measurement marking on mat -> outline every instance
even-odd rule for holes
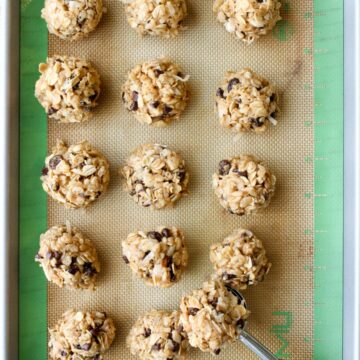
[[[290,358],[291,354],[288,350],[289,345],[289,341],[285,336],[291,331],[293,323],[293,316],[292,312],[288,311],[276,311],[271,314],[281,319],[282,323],[278,324],[272,325],[271,332],[276,335],[277,339],[279,340],[281,344],[277,351],[274,355],[280,359]]]

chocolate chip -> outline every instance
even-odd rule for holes
[[[64,350],[62,350],[60,354],[62,356],[66,356],[69,354]]]
[[[172,107],[165,105],[164,110],[164,114],[166,114],[166,115],[172,112],[173,108],[172,110]]]
[[[226,160],[221,160],[219,164],[219,174],[222,175],[227,175],[229,173],[231,166],[231,165],[230,161]]]
[[[138,103],[137,101],[133,101],[130,106],[130,111],[134,111],[138,110]]]
[[[41,172],[42,175],[45,176],[48,174],[49,169],[46,167],[44,167]]]
[[[160,104],[160,102],[159,101],[155,101],[151,103],[151,106],[154,108],[158,108]]]
[[[274,112],[270,114],[271,117],[275,119],[276,117],[276,112]]]
[[[161,242],[162,238],[162,236],[159,232],[153,231],[151,231],[147,233],[147,236],[152,239],[156,239],[157,241]]]
[[[219,348],[217,349],[215,349],[214,352],[215,355],[219,355],[221,351],[221,349]]]
[[[72,275],[75,275],[79,270],[77,266],[75,265],[70,265],[69,270],[68,268],[68,272]]]
[[[147,251],[144,253],[144,257],[142,258],[145,258],[150,252],[151,251]]]
[[[90,330],[89,330],[92,335],[92,336],[96,338],[99,334],[99,328],[92,328],[91,326]]]
[[[81,346],[82,350],[87,351],[91,348],[91,343],[88,343]]]
[[[216,92],[216,96],[220,97],[225,99],[224,94],[224,90],[222,88],[218,88]]]
[[[80,344],[78,344],[74,347],[77,349],[81,350],[82,348]]]
[[[189,308],[188,310],[190,315],[194,316],[198,313],[199,309],[197,308]]]
[[[72,86],[73,91],[75,91],[79,89],[79,86],[80,82],[78,82]]]
[[[227,89],[229,93],[232,90],[233,86],[240,83],[240,80],[238,78],[234,78],[229,81]]]
[[[52,107],[50,107],[47,113],[48,115],[52,115],[56,113],[56,112],[59,110]]]
[[[184,76],[182,72],[178,72],[177,75],[178,77],[183,78],[184,78]]]
[[[49,161],[49,166],[52,170],[56,169],[57,165],[61,162],[62,158],[60,155],[56,155],[52,157]]]
[[[96,354],[93,359],[94,360],[100,360],[100,354]]]
[[[154,351],[159,351],[161,348],[161,344],[160,343],[156,343],[152,346],[151,350]]]
[[[218,299],[217,298],[213,299],[210,303],[210,305],[211,305],[215,308],[216,308],[218,301]]]
[[[123,259],[126,264],[129,264],[129,261],[127,257],[125,256],[123,256]]]
[[[155,69],[154,72],[157,77],[158,77],[162,74],[164,74],[164,71],[163,71],[159,69]]]
[[[85,262],[83,266],[84,272],[84,274],[91,277],[92,276],[97,273],[96,269],[93,267],[91,262],[86,262],[86,264]]]
[[[179,174],[178,172],[179,177],[179,181],[182,182],[185,180],[186,175],[186,171],[184,170],[179,170]]]
[[[270,97],[270,100],[271,102],[276,101],[276,94],[272,94]]]
[[[170,274],[170,280],[171,282],[175,282],[176,281],[176,277],[174,273],[172,268],[171,267],[169,272]]]
[[[89,100],[92,101],[96,100],[96,99],[98,95],[98,94],[96,91],[93,95],[89,96]]]
[[[122,92],[122,99],[124,103],[125,101],[125,92]]]
[[[237,169],[234,169],[233,172],[241,176],[247,177],[248,175],[247,171],[245,170],[246,171],[241,171]]]
[[[225,281],[233,279],[237,277],[236,275],[232,274],[224,273],[223,276],[223,278]]]
[[[263,126],[264,123],[262,119],[260,117],[258,118],[251,118],[249,119],[252,125],[256,127],[259,127]]]
[[[180,348],[180,344],[176,342],[173,342],[173,346],[172,351],[174,352],[178,352]]]
[[[152,333],[150,328],[144,328],[144,337],[147,338],[152,334],[150,333]]]
[[[171,237],[171,231],[169,229],[165,228],[164,228],[161,233],[163,237],[167,237],[165,238]]]
[[[242,330],[245,326],[245,321],[244,320],[240,318],[237,322],[237,326],[239,326]]]
[[[57,251],[54,251],[53,253],[53,257],[58,260],[61,258],[61,253]]]

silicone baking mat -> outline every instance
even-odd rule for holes
[[[244,292],[252,314],[249,323],[249,330],[260,339],[281,359],[340,359],[342,355],[342,291],[343,141],[342,65],[343,1],[295,0],[282,1],[282,20],[271,34],[250,46],[238,42],[217,23],[212,12],[212,2],[206,0],[188,1],[190,15],[186,21],[188,29],[175,39],[167,40],[151,37],[141,38],[127,26],[122,4],[117,0],[104,0],[107,10],[98,29],[86,39],[72,43],[47,35],[46,27],[40,16],[43,0],[22,1],[21,20],[20,225],[20,359],[46,359],[47,330],[68,307],[104,310],[114,318],[118,330],[116,340],[105,358],[119,360],[132,358],[125,346],[126,335],[136,318],[150,309],[175,309],[182,295],[200,286],[212,271],[209,259],[209,246],[239,227],[249,228],[263,240],[273,267],[265,282]],[[55,143],[58,137],[71,144],[86,139],[106,155],[111,164],[111,182],[109,191],[87,210],[71,211],[47,199],[41,188],[39,177],[45,156]],[[33,95],[38,63],[55,54],[77,56],[89,59],[102,75],[102,94],[93,119],[88,123],[77,125],[61,125],[48,121]],[[125,109],[121,101],[121,87],[127,71],[138,62],[167,55],[191,75],[191,97],[188,108],[179,121],[161,129],[141,125]],[[139,207],[122,191],[117,170],[132,149],[145,142],[163,143],[182,154],[191,174],[190,194],[171,209],[155,211]],[[246,134],[237,137],[221,128],[214,113],[214,93],[225,72],[246,67],[251,67],[274,83],[281,94],[279,125],[260,135]],[[47,227],[67,221],[79,227],[97,246],[103,264],[97,292],[71,292],[47,284],[42,273],[33,260],[38,247],[39,236]],[[150,229],[162,224],[178,226],[185,231],[190,254],[189,267],[181,282],[169,289],[148,288],[132,275],[121,259],[121,242],[131,230]],[[211,188],[211,177],[221,159],[242,153],[255,155],[267,163],[277,177],[277,192],[269,208],[259,215],[244,217],[230,216],[222,210]],[[219,359],[254,359],[253,355],[239,342],[223,350]],[[211,356],[193,350],[189,357],[193,359],[205,359]]]

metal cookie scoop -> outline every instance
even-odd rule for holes
[[[240,326],[241,330],[240,337],[239,336],[240,341],[258,356],[262,360],[277,360],[277,358],[263,345],[256,339],[245,330],[247,322],[245,320]],[[236,296],[244,307],[247,308],[247,305],[245,299],[241,293],[234,289],[229,286],[225,286],[232,294]]]

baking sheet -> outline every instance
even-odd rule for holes
[[[72,44],[49,35],[49,56],[56,54],[84,57],[93,63],[102,76],[103,90],[94,118],[89,123],[69,126],[48,122],[48,143],[49,151],[58,137],[72,143],[87,139],[105,154],[111,163],[111,183],[108,193],[86,211],[70,211],[48,199],[48,227],[68,220],[79,228],[95,242],[100,254],[103,268],[96,293],[72,292],[48,285],[48,322],[51,326],[68,307],[104,310],[114,318],[118,329],[116,341],[107,354],[106,359],[129,359],[129,353],[125,346],[125,338],[132,324],[139,315],[153,308],[175,309],[182,295],[200,286],[212,271],[209,259],[209,245],[226,237],[234,228],[247,227],[254,231],[266,246],[273,268],[265,282],[244,292],[252,312],[248,329],[281,358],[310,359],[314,353],[311,340],[313,332],[313,274],[307,267],[312,261],[312,239],[306,233],[313,223],[313,198],[305,195],[312,192],[314,179],[313,163],[307,160],[314,153],[313,129],[304,125],[313,115],[313,92],[305,85],[312,83],[312,59],[304,54],[304,48],[312,43],[313,31],[312,26],[304,26],[304,14],[311,5],[311,1],[290,1],[283,5],[282,15],[285,20],[275,32],[248,47],[232,38],[215,20],[209,1],[188,1],[190,15],[186,23],[188,29],[175,39],[141,38],[128,27],[120,1],[105,1],[107,11],[98,29],[89,38]],[[191,75],[191,97],[188,108],[179,121],[164,129],[152,128],[140,124],[124,108],[121,101],[121,87],[127,71],[139,62],[160,56],[167,56],[183,66],[185,72]],[[178,202],[175,208],[156,212],[139,207],[121,188],[117,169],[134,147],[147,142],[162,143],[181,153],[185,159],[191,175],[190,194]],[[248,65],[273,82],[281,94],[279,125],[260,135],[246,134],[237,137],[221,128],[214,113],[214,93],[226,70],[237,70]],[[169,289],[148,288],[132,275],[121,259],[121,242],[129,232],[138,229],[151,229],[161,224],[178,226],[185,231],[190,254],[189,267],[181,282]],[[255,155],[266,162],[278,179],[277,192],[269,208],[261,214],[241,218],[224,213],[211,188],[211,176],[222,158],[245,153]],[[256,358],[239,343],[230,346],[221,354],[224,359],[251,359]],[[210,356],[193,350],[191,359],[204,359]]]

